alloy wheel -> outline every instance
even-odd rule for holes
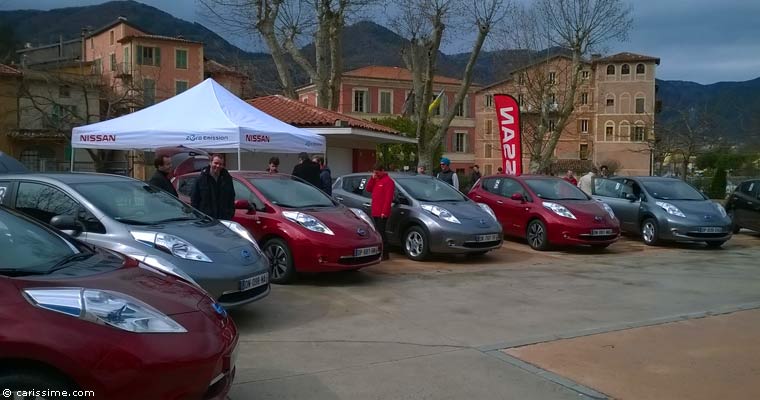
[[[415,231],[412,231],[407,235],[406,244],[405,244],[407,252],[414,257],[419,257],[423,253],[424,239],[420,233]]]
[[[545,232],[543,227],[538,223],[534,223],[530,225],[528,232],[528,240],[532,248],[541,248],[543,245],[545,239],[544,238]]]
[[[273,279],[278,279],[285,275],[287,271],[288,261],[287,257],[287,252],[280,245],[273,244],[266,247],[265,253],[270,261],[270,266],[271,274]]]
[[[656,229],[653,222],[651,221],[646,221],[643,226],[642,229],[642,236],[645,242],[647,243],[651,243],[655,241],[656,231]]]

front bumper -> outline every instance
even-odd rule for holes
[[[578,221],[565,218],[562,221],[560,216],[553,221],[548,221],[547,225],[548,237],[549,242],[556,245],[602,245],[614,243],[620,238],[620,228],[618,224],[612,223],[606,219],[601,223],[595,223],[587,221]],[[599,230],[609,230],[610,234],[600,234]]]
[[[730,221],[721,221],[718,223],[696,223],[689,221],[681,221],[671,218],[667,218],[667,220],[659,222],[659,233],[661,239],[675,241],[695,241],[699,242],[720,241],[728,241],[732,236],[732,225]],[[699,228],[718,228],[720,232],[702,232]]]
[[[296,270],[300,272],[329,272],[361,269],[381,262],[383,247],[382,238],[374,231],[369,231],[367,238],[348,238],[322,234],[308,235],[298,235],[287,239],[293,257]],[[379,253],[370,255],[355,257],[353,252],[357,249],[369,248],[377,247]]]
[[[428,224],[427,227],[430,239],[429,246],[430,253],[451,254],[459,254],[476,253],[493,250],[501,247],[503,240],[503,234],[500,226],[494,223],[483,227],[473,228],[463,227],[459,224],[454,224],[446,223],[446,225],[440,224],[436,222],[434,225]],[[478,237],[483,235],[493,235],[497,239],[484,241],[479,240]]]

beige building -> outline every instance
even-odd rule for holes
[[[616,163],[619,168],[617,173],[627,175],[648,175],[650,171],[650,154],[647,140],[653,138],[652,124],[655,105],[655,68],[660,59],[629,53],[621,53],[606,58],[596,57],[583,63],[580,82],[573,99],[569,97],[569,81],[572,73],[570,56],[559,54],[513,71],[507,79],[485,87],[477,93],[476,108],[475,162],[480,164],[483,174],[495,173],[501,163],[500,138],[493,100],[493,94],[509,94],[515,97],[520,105],[523,136],[523,170],[529,170],[531,138],[539,125],[546,124],[549,131],[555,128],[557,121],[557,113],[569,101],[574,102],[574,108],[554,150],[554,170],[572,160],[589,160],[589,164],[579,163],[574,165],[598,165]],[[549,108],[548,121],[542,121],[540,117],[542,108]],[[587,171],[575,171],[579,174]]]

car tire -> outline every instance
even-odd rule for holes
[[[542,221],[535,219],[530,222],[527,227],[526,232],[526,238],[530,247],[535,250],[542,251],[548,250],[550,246],[548,239],[548,234],[545,225]]]
[[[708,248],[719,248],[727,241],[707,241],[706,243]]]
[[[735,223],[735,215],[733,211],[729,211],[728,214],[728,215],[732,222],[732,232],[733,234],[737,234],[740,232],[741,228],[742,227]]]
[[[659,244],[659,233],[656,219],[651,218],[647,218],[642,222],[641,227],[641,235],[644,243],[651,246],[655,246]]]
[[[261,249],[268,258],[270,262],[270,279],[271,283],[284,284],[291,282],[295,277],[295,269],[292,254],[286,242],[279,238],[274,238],[266,241]]]
[[[72,384],[56,374],[31,370],[24,370],[4,371],[0,371],[0,388],[13,391],[22,390],[44,390],[61,392],[65,391],[70,392],[78,389]],[[35,399],[57,400],[63,397],[42,397],[36,396]]]
[[[415,261],[422,261],[428,257],[429,253],[429,241],[426,232],[421,227],[415,226],[411,226],[405,233],[403,239],[403,250],[407,257]]]

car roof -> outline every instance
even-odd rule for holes
[[[413,172],[397,172],[387,172],[388,175],[393,178],[406,178],[410,177],[429,178],[434,178],[433,176],[424,174],[426,175],[417,174]],[[342,175],[341,174],[340,178],[357,176],[363,176],[372,175],[374,172],[359,172],[357,173],[353,173]]]
[[[667,182],[682,181],[681,179],[677,178],[664,177],[650,176],[615,176],[611,178],[620,179],[630,179],[637,180],[641,182]]]
[[[67,172],[69,173],[33,173],[13,174],[1,175],[2,178],[16,180],[36,180],[50,182],[58,182],[66,184],[91,183],[96,182],[109,182],[134,181],[134,179],[126,176],[100,173]]]

